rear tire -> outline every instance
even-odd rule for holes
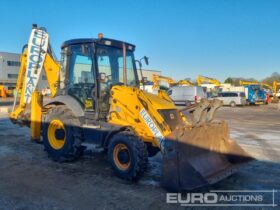
[[[230,106],[233,107],[237,106],[236,105],[236,104],[233,100],[231,103],[230,101]]]
[[[56,161],[63,162],[76,160],[78,158],[82,155],[84,149],[81,145],[82,141],[81,134],[80,122],[74,115],[72,111],[65,106],[55,106],[44,116],[43,125],[43,143],[47,152],[52,159]]]
[[[122,132],[114,135],[110,141],[108,149],[108,158],[113,170],[119,177],[127,180],[136,181],[142,176],[147,167],[148,159],[148,154],[147,149],[145,143],[141,139],[129,132]]]

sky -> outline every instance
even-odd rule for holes
[[[57,0],[41,1],[27,0],[23,1],[9,0],[0,0],[0,11],[0,51],[21,53],[22,46],[27,43],[31,30],[33,22],[46,28],[49,33],[52,46],[55,50],[56,55],[60,58],[60,47],[63,41],[74,38],[96,38],[98,33],[102,32],[105,37],[125,41],[136,45],[135,58],[140,58],[145,55],[149,57],[150,65],[143,68],[148,69],[161,70],[163,75],[170,76],[175,79],[196,78],[199,74],[218,79],[222,81],[229,77],[240,77],[262,79],[270,75],[274,72],[280,72],[280,0],[160,0],[75,0]]]

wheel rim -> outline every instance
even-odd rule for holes
[[[117,167],[121,170],[127,170],[129,167],[131,163],[131,160],[129,151],[128,147],[124,144],[118,144],[114,147],[113,154],[114,161]]]
[[[57,150],[61,149],[64,145],[66,140],[65,129],[64,125],[63,124],[60,120],[56,119],[51,121],[48,127],[48,140],[52,148],[56,149]]]

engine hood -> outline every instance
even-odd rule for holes
[[[153,104],[154,108],[158,110],[159,109],[177,109],[177,108],[174,103],[167,100],[163,99],[158,96],[154,94],[153,94],[143,91],[143,93],[152,104]]]

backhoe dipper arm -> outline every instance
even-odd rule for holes
[[[154,74],[153,77],[153,89],[158,89],[160,85],[159,83],[161,82],[165,82],[169,84],[170,86],[178,84],[176,82],[176,81],[169,77],[168,77],[157,75]]]
[[[273,87],[270,85],[266,83],[263,83],[262,81],[261,86],[264,87],[265,87],[270,90],[273,91]]]
[[[60,65],[57,61],[56,62],[50,54],[47,54],[45,60],[44,64],[44,68],[46,76],[49,86],[49,87],[51,91],[51,96],[53,97],[56,95],[58,87],[60,70]]]
[[[179,82],[178,80],[178,85],[183,85],[194,86],[196,85],[191,82],[187,80],[180,80]]]
[[[265,87],[271,90],[272,91],[273,91],[273,87],[270,85],[266,83],[262,82],[256,82],[244,81],[240,80],[239,83],[241,85],[260,85],[261,87]]]
[[[199,75],[197,78],[197,85],[200,86],[202,85],[200,84],[207,83],[214,84],[218,86],[222,85],[221,84],[219,81],[213,78],[211,78]]]
[[[245,81],[240,80],[239,83],[241,85],[259,85],[259,82],[255,82]]]
[[[18,80],[17,78],[16,92],[13,109],[10,115],[11,120],[16,123],[16,122],[21,121],[20,117],[25,111],[27,106],[32,103],[31,99],[33,94],[37,92],[37,88],[41,74],[42,69],[44,68],[51,93],[51,97],[56,95],[59,78],[60,67],[59,63],[55,61],[48,51],[49,46],[48,40],[48,36],[47,32],[43,29],[36,27],[32,29],[27,49],[25,49],[21,57],[21,67],[20,65]],[[20,93],[20,98],[19,105],[16,107],[18,96]]]

